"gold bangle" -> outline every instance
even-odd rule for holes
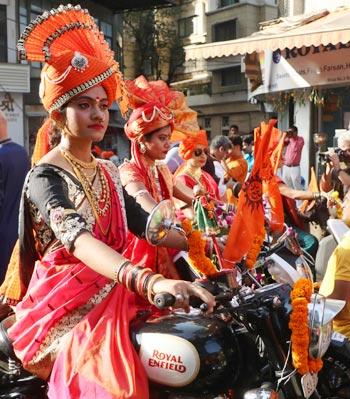
[[[164,276],[160,274],[155,274],[155,275],[151,277],[148,283],[147,292],[147,297],[148,301],[152,304],[154,304],[153,299],[154,294],[153,287],[156,281],[161,280],[159,279],[164,279]]]
[[[126,267],[129,263],[130,265],[132,264],[129,260],[125,260],[118,266],[117,266],[114,272],[114,276],[113,281],[116,283],[120,283],[119,277],[120,271]]]

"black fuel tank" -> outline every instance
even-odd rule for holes
[[[133,342],[138,351],[143,365],[150,380],[160,385],[177,388],[188,391],[202,389],[202,392],[223,383],[222,387],[236,379],[239,368],[239,350],[235,334],[227,323],[214,316],[206,316],[201,314],[174,313],[170,315],[149,319],[145,322],[139,320],[134,323],[131,329]]]

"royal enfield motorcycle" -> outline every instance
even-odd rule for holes
[[[175,311],[156,317],[149,313],[140,314],[131,326],[130,334],[149,379],[152,398],[177,399],[242,398],[246,399],[273,398],[349,398],[349,376],[345,375],[340,362],[337,369],[340,354],[346,357],[350,353],[347,341],[338,340],[338,352],[333,347],[330,356],[334,361],[330,368],[325,369],[317,376],[313,374],[301,379],[293,367],[290,354],[290,332],[288,327],[289,315],[291,310],[289,297],[291,288],[289,284],[275,283],[256,289],[248,287],[237,286],[235,273],[223,270],[209,279],[197,281],[215,296],[217,306],[211,315],[205,313],[205,306],[195,298],[191,298],[192,312]],[[14,354],[6,331],[13,321],[10,317],[4,319],[0,325],[0,398],[40,399],[46,397],[46,383],[25,372]],[[310,335],[310,355],[316,357],[327,356],[332,339],[331,321],[341,309],[344,303],[315,296],[309,308]],[[161,206],[152,213],[148,227],[149,239],[154,242],[165,234],[171,223],[164,216]],[[168,294],[160,294],[155,297],[155,303],[158,308],[163,309],[173,305],[176,298]]]

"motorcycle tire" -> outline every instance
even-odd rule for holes
[[[322,399],[346,399],[350,398],[350,343],[347,339],[341,343],[332,340],[331,344],[323,359],[323,367],[319,374],[319,378],[317,390]]]

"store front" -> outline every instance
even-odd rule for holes
[[[279,127],[284,130],[293,122],[299,129],[299,134],[304,137],[305,145],[301,161],[301,168],[305,174],[304,179],[308,181],[308,171],[316,161],[316,149],[313,143],[313,134],[324,131],[327,135],[327,145],[332,147],[335,130],[347,128],[349,123],[349,92],[347,88],[350,82],[350,27],[348,22],[350,17],[350,8],[342,7],[331,12],[326,10],[308,14],[266,22],[261,30],[248,37],[227,42],[221,42],[185,47],[186,59],[225,57],[241,54],[245,56],[246,64],[246,75],[254,89],[249,96],[262,102],[267,110],[278,110]]]

